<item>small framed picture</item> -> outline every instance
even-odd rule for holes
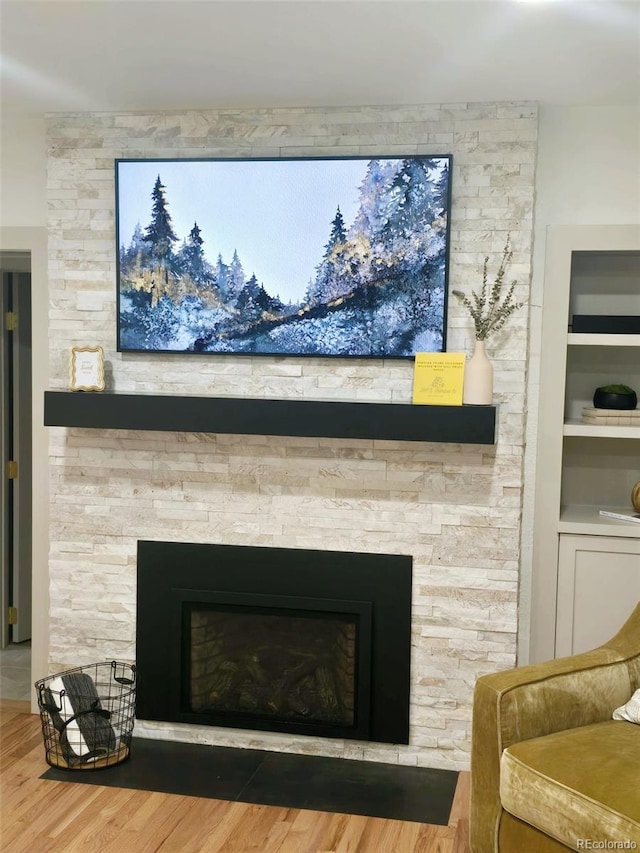
[[[71,347],[70,358],[70,389],[76,391],[101,391],[105,389],[104,366],[104,356],[102,347],[98,346],[89,347],[85,346]]]

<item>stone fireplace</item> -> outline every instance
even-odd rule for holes
[[[472,689],[479,673],[515,664],[527,349],[527,312],[523,308],[489,349],[495,372],[495,400],[500,412],[495,446],[451,440],[410,440],[289,434],[242,434],[200,427],[186,428],[54,426],[50,430],[49,671],[99,660],[136,658],[136,568],[138,541],[187,543],[402,556],[412,558],[408,742],[369,740],[346,733],[302,736],[294,732],[159,719],[138,720],[135,733],[140,736],[456,769],[468,768]],[[510,273],[518,282],[516,299],[527,304],[531,256],[537,124],[536,105],[524,103],[482,103],[348,108],[61,114],[48,117],[49,334],[51,390],[67,390],[69,347],[100,344],[105,351],[107,386],[118,394],[136,395],[142,408],[145,394],[168,395],[166,407],[173,412],[177,395],[397,404],[411,403],[412,361],[222,356],[125,354],[116,352],[114,158],[232,156],[446,153],[453,154],[450,288],[478,288],[485,254],[499,258],[508,231],[515,251]],[[447,350],[470,353],[474,338],[464,309],[449,298]],[[343,624],[335,629],[333,646],[349,648],[349,629]],[[342,723],[349,724],[347,699],[341,692]],[[205,623],[203,633],[217,635],[220,626]]]
[[[137,667],[139,680],[137,714],[141,719],[253,729],[314,736],[408,744],[411,634],[411,558],[405,556],[258,547],[141,541],[137,549]]]

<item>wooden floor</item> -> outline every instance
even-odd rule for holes
[[[387,853],[467,853],[469,773],[461,773],[449,822],[446,827],[359,816],[265,806],[90,785],[42,780],[38,777],[47,770],[38,716],[30,713],[28,703],[0,699],[0,850],[4,853],[45,853],[52,850],[67,853],[201,853]]]

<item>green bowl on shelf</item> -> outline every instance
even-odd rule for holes
[[[628,386],[621,384],[609,385],[596,388],[593,399],[593,403],[594,407],[604,409],[627,410],[632,410],[636,408],[637,404],[637,395],[635,391]]]

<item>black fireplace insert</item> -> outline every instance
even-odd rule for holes
[[[410,556],[258,547],[140,541],[138,545],[137,634],[137,718],[408,744],[410,657],[411,560]]]

